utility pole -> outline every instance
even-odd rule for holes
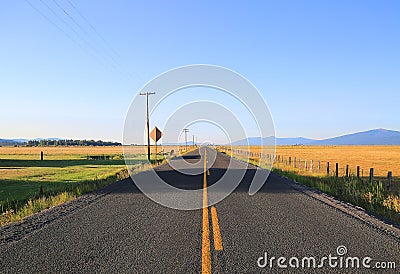
[[[189,132],[189,129],[188,128],[184,128],[183,131],[185,134],[185,150],[187,150],[187,132]]]
[[[193,147],[195,147],[195,135],[192,135],[193,139]]]
[[[149,95],[153,95],[156,93],[154,92],[146,92],[144,93],[140,93],[140,95],[146,96],[146,118],[147,136],[147,155],[149,162],[150,160],[150,134],[149,117]]]

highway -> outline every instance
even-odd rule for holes
[[[289,267],[289,258],[296,257],[301,261],[303,257],[337,256],[337,246],[346,246],[347,252],[341,257],[371,257],[370,266],[374,268],[376,262],[395,262],[398,269],[387,269],[381,273],[398,273],[400,266],[400,238],[359,219],[300,190],[284,179],[272,174],[259,192],[253,196],[248,196],[248,190],[255,168],[218,152],[210,170],[206,170],[204,159],[200,159],[199,151],[195,150],[173,161],[204,162],[204,172],[193,176],[180,173],[167,164],[156,169],[160,176],[171,185],[188,189],[202,189],[202,203],[207,206],[207,186],[214,184],[224,173],[230,161],[234,162],[236,168],[242,168],[246,174],[237,189],[225,199],[215,205],[197,210],[175,210],[157,204],[141,193],[130,178],[110,185],[93,201],[70,212],[53,209],[36,219],[30,227],[31,231],[22,235],[12,232],[13,227],[0,233],[4,239],[11,233],[14,237],[0,243],[0,273],[268,273],[311,273],[369,273],[367,268],[349,269],[328,266],[327,260],[321,269]],[[281,260],[279,267],[276,260],[283,256],[287,261]],[[59,215],[47,221],[46,215]],[[211,148],[200,148],[212,154]],[[275,257],[270,268],[269,264],[271,257]],[[147,176],[145,172],[135,176]],[[264,258],[267,252],[267,265]]]

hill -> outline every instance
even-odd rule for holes
[[[244,139],[231,143],[235,146],[246,145],[248,144],[253,146],[270,144],[275,140],[276,145],[400,145],[400,132],[398,131],[383,129],[375,129],[366,131],[354,133],[326,139],[320,140],[311,139],[302,137],[286,138],[279,138],[270,136],[262,139],[259,137],[252,137]]]
[[[372,130],[350,134],[340,136],[332,138],[321,140],[317,140],[310,143],[310,145],[400,145],[400,132],[391,130],[383,129],[376,129]]]

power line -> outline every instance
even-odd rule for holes
[[[66,32],[55,23],[48,17],[38,9],[29,2],[29,0],[25,0],[31,7],[43,17],[51,24],[56,27],[59,31],[63,32],[66,36],[74,42],[76,43],[76,40],[75,40]]]
[[[89,54],[85,48],[76,40],[68,33],[52,20],[47,16],[40,10],[33,5],[32,3],[27,0],[24,0],[37,12],[46,20],[57,29],[61,32],[74,43],[78,45],[81,49],[83,51]],[[97,57],[93,56],[94,57],[96,58]]]
[[[91,36],[88,31],[86,31],[84,27],[77,22],[72,15],[63,8],[60,4],[53,0],[54,4],[72,21],[74,25],[80,29],[75,29],[73,25],[64,20],[60,15],[55,12],[53,8],[48,5],[45,1],[41,0],[40,1],[54,16],[54,17],[62,22],[68,29],[72,31],[81,42],[89,48],[89,52],[75,39],[67,32],[61,27],[52,20],[42,11],[36,7],[30,2],[27,0],[25,0],[30,6],[49,22],[65,35],[82,49],[86,53],[90,55],[100,62],[104,67],[111,66],[111,68],[118,72],[123,76],[130,80],[134,80],[131,74],[122,68],[112,55],[107,52],[103,53],[93,45],[98,44],[92,39],[90,39]],[[103,38],[89,21],[85,17],[84,21],[85,20],[101,39],[105,42],[105,39]],[[79,12],[75,6],[69,1],[68,1],[73,8],[77,11],[80,16],[84,18],[83,14]],[[137,75],[140,80],[142,80],[139,75]],[[85,34],[88,38],[88,40],[85,38]],[[93,46],[90,40],[92,40]]]
[[[74,18],[61,6],[60,6],[56,0],[53,0],[53,1],[58,8],[72,21],[75,25],[89,37],[90,37],[90,35]],[[74,33],[78,36],[94,51],[102,55],[100,51],[94,46],[90,43],[89,38],[88,40],[82,35],[75,30],[71,25],[67,23],[61,18],[59,17],[63,22],[65,22],[70,29],[74,31]],[[115,62],[112,64],[115,69],[117,69],[116,63],[112,56],[104,56],[106,55],[102,56],[105,59],[110,58],[110,59]],[[42,0],[39,1],[43,2]]]
[[[89,26],[93,31],[102,41],[107,48],[114,54],[116,58],[119,58],[120,56],[117,52],[107,41],[94,26],[90,22],[78,9],[70,0],[67,0],[67,1],[70,5],[77,13]],[[118,65],[122,68],[122,67],[110,53],[109,57]],[[140,81],[143,81],[139,74],[137,73],[135,73],[135,74]],[[67,12],[63,9],[66,14],[71,17],[71,19],[75,21]],[[131,77],[130,73],[125,71],[126,74]],[[56,0],[52,0],[55,2],[56,2]]]
[[[25,0],[27,3],[47,21],[54,26],[58,30],[64,34],[69,39],[79,47],[82,51],[96,59],[99,63],[106,67],[106,64],[101,60],[95,54],[91,53],[85,48],[72,36],[56,23],[52,20],[43,12],[32,4],[29,0]],[[46,4],[42,1],[41,1],[57,18],[61,20],[54,11]],[[66,22],[62,20],[65,24],[67,24]]]
[[[97,30],[89,21],[73,4],[70,0],[67,0],[67,1],[70,5],[78,14],[91,28],[96,34],[106,45],[117,57],[121,57],[119,55],[114,49],[106,40]]]
[[[58,14],[44,1],[42,0],[39,1],[48,8],[53,15],[66,25],[69,29],[73,31],[77,37],[81,39],[84,43],[89,48],[96,54],[100,56],[99,57],[105,59],[103,60],[107,60],[107,58],[104,58],[100,52],[87,40],[80,33],[76,31],[74,27],[73,27],[67,22]],[[65,12],[65,10],[61,7],[58,4],[58,3],[53,0],[53,1],[61,10]],[[116,68],[114,64],[111,64],[115,67],[113,68]]]
[[[60,6],[56,0],[53,0],[53,1],[59,9],[61,9],[66,16],[67,14],[67,17],[71,19],[72,22],[85,33],[89,36],[89,32],[88,34],[85,29],[80,26],[81,25],[76,22],[76,21],[64,8]]]

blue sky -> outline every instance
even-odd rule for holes
[[[374,128],[400,129],[400,15],[400,1],[394,1],[201,1],[121,1],[31,0],[23,1],[7,0],[2,2],[0,13],[0,116],[0,138],[22,138],[51,137],[100,139],[121,141],[125,116],[131,101],[145,83],[166,70],[189,64],[214,64],[232,69],[249,79],[260,91],[269,107],[275,123],[276,135],[282,137],[303,136],[313,138],[324,138]],[[212,139],[213,130],[208,130],[197,129],[196,134],[204,140]],[[177,108],[173,103],[165,108]]]

